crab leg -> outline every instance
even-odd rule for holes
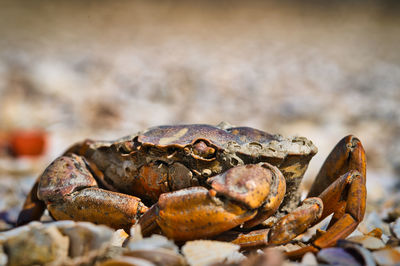
[[[333,213],[333,216],[327,231],[313,242],[313,245],[318,248],[322,248],[334,246],[339,239],[343,239],[352,233],[363,218],[365,210],[366,195],[365,178],[357,171],[350,171],[339,178],[332,184],[322,192],[319,198],[324,202],[324,209],[321,218],[318,222]],[[307,247],[295,251],[286,253],[287,256],[294,259],[299,258],[306,253],[310,249]],[[319,250],[314,248],[315,251]]]
[[[365,211],[366,195],[366,159],[365,152],[361,143],[356,137],[349,135],[341,140],[335,147],[327,158],[318,175],[309,193],[309,196],[318,196],[324,201],[324,210],[320,220],[333,213],[334,213],[330,223],[328,231],[326,235],[317,240],[314,244],[320,247],[324,247],[334,245],[338,239],[343,238],[350,234],[362,219]]]
[[[269,233],[268,240],[269,244],[277,245],[287,243],[298,235],[306,231],[308,227],[314,224],[321,216],[323,209],[323,204],[320,198],[315,197],[313,198],[308,198],[303,201],[301,205],[290,213],[279,219],[277,223],[272,227]]]
[[[365,152],[359,139],[352,135],[349,135],[340,140],[328,156],[320,170],[308,194],[308,197],[317,197],[329,186],[338,178],[344,174],[352,170],[356,170],[360,172],[365,180],[366,174],[366,159]]]
[[[320,197],[324,203],[325,208],[321,218],[322,219],[332,213],[335,213],[325,234],[318,238],[314,243],[317,247],[323,248],[334,245],[338,240],[346,237],[351,234],[363,218],[365,211],[366,194],[365,183],[365,178],[357,171],[350,171],[338,179],[321,194]]]
[[[99,188],[95,179],[81,156],[73,154],[69,156],[62,156],[55,160],[46,170],[43,174],[37,186],[37,199],[43,201],[46,205],[51,215],[57,220],[68,219],[87,221],[105,224],[115,228],[122,228],[127,229],[136,222],[138,216],[145,212],[148,208],[141,203],[139,198],[124,194],[106,190]],[[26,222],[40,217],[32,215],[29,217],[21,217],[21,221]]]
[[[17,226],[23,225],[31,221],[35,220],[39,220],[43,213],[46,207],[45,203],[42,201],[38,199],[37,194],[39,182],[39,179],[37,179],[34,185],[28,194],[28,195],[24,203],[21,211],[18,217],[17,222]]]
[[[309,226],[313,224],[321,217],[323,206],[321,199],[315,197],[305,199],[300,206],[287,215],[286,215],[279,219],[277,223],[271,229],[263,229],[252,231],[248,233],[242,233],[230,236],[227,234],[219,236],[221,239],[225,239],[241,246],[241,248],[245,248],[270,245],[277,245],[286,243],[305,231]]]

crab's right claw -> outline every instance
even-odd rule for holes
[[[275,187],[275,182],[281,181],[282,176],[277,177],[275,173],[275,168],[267,164],[259,164],[257,165],[248,165],[238,166],[229,170],[222,174],[212,177],[209,181],[211,189],[207,189],[203,187],[192,187],[161,195],[157,204],[153,205],[139,220],[144,235],[150,234],[159,226],[164,234],[168,237],[177,240],[186,240],[210,237],[214,236],[249,221],[257,215],[258,209],[271,197],[273,204],[268,203],[270,207],[277,208],[281,202],[276,202],[276,191],[270,194],[270,189]],[[279,195],[277,199],[282,201],[283,195]],[[284,189],[281,191],[284,195]]]

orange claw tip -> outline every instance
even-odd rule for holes
[[[212,189],[210,189],[209,192],[210,197],[215,197],[217,193],[216,190]]]

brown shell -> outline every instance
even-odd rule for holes
[[[227,143],[230,142],[242,143],[239,137],[228,132],[222,129],[210,125],[198,124],[191,125],[183,125],[161,126],[151,128],[146,131],[138,136],[138,141],[145,145],[170,146],[168,145],[179,146],[185,146],[194,142],[200,139],[208,141],[213,144],[221,148],[226,146]]]
[[[240,141],[244,143],[254,142],[263,143],[270,142],[268,141],[274,140],[278,140],[277,136],[268,133],[260,130],[249,127],[234,127],[232,128],[228,128],[227,131],[236,136],[238,136]]]

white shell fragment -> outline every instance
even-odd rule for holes
[[[8,257],[7,256],[4,252],[3,248],[0,244],[0,266],[3,266],[7,265],[8,261]]]
[[[310,252],[309,252],[307,253],[306,253],[303,257],[301,261],[301,264],[299,265],[310,266],[314,266],[318,265],[317,259],[316,258],[314,254]]]
[[[151,237],[142,239],[143,240],[132,242],[130,241],[127,246],[128,250],[132,250],[130,251],[137,250],[154,250],[160,248],[168,249],[173,251],[178,252],[178,248],[173,241],[168,240],[166,237],[159,235],[154,234]]]
[[[371,236],[367,235],[363,235],[365,236],[353,236],[346,239],[349,241],[350,241],[361,244],[364,247],[368,249],[374,250],[384,248],[385,246],[385,245],[382,240],[376,237]]]
[[[400,239],[400,218],[397,218],[396,221],[390,224],[390,228],[393,235],[395,237],[398,239]]]
[[[189,241],[182,247],[182,251],[189,265],[194,266],[203,266],[212,264],[217,263],[237,263],[245,259],[245,256],[238,252],[240,247],[237,245],[231,243],[225,242],[206,240],[199,240],[195,241]]]
[[[99,266],[154,266],[157,265],[153,263],[144,259],[132,257],[125,256],[121,256],[121,257],[110,259],[99,264]]]
[[[129,236],[123,229],[118,229],[120,230],[115,231],[112,236],[111,241],[111,245],[113,246],[122,247],[123,244]]]
[[[380,265],[399,265],[400,263],[400,250],[397,248],[386,248],[376,251],[375,250],[372,254],[376,262]]]
[[[141,230],[141,226],[138,224],[136,224],[132,226],[130,230],[130,236],[129,241],[132,242],[138,241],[143,239],[143,236]]]

